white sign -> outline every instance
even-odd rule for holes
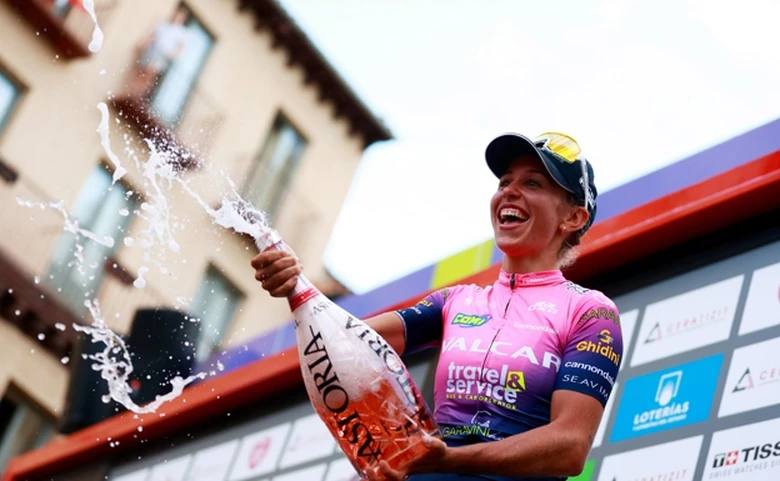
[[[713,479],[735,481],[780,480],[780,418],[717,432],[713,436],[702,479],[709,480]]]
[[[132,472],[118,477],[111,477],[111,481],[145,481],[148,474],[148,469],[144,469],[144,470]]]
[[[360,478],[351,463],[346,458],[342,458],[330,463],[327,475],[324,481],[360,481]]]
[[[290,438],[285,448],[280,464],[280,468],[284,468],[312,460],[327,456],[333,452],[333,447],[335,443],[331,434],[323,422],[315,413],[311,415],[297,419],[294,423]]]
[[[631,364],[635,366],[727,339],[734,321],[737,303],[744,276],[741,275],[700,288],[648,305],[640,329]]]
[[[237,481],[264,474],[269,473],[275,469],[291,424],[286,423],[244,437],[241,442],[241,446],[229,478],[232,481]]]
[[[739,331],[740,335],[772,326],[780,325],[780,262],[757,270],[753,274],[751,283]]]
[[[703,436],[698,436],[605,457],[599,475],[598,481],[631,480],[660,480],[693,481]]]
[[[608,420],[617,395],[618,387],[618,383],[615,383],[613,387],[612,392],[605,406],[602,417],[597,430],[592,447],[594,448],[600,446],[603,440]]]
[[[219,481],[224,480],[232,462],[239,443],[239,440],[234,440],[198,451],[195,455],[192,466],[187,476],[187,481]]]
[[[148,481],[183,481],[193,455],[188,454],[171,460],[166,460],[156,465],[152,468],[151,475]]]
[[[780,403],[780,345],[780,338],[776,338],[740,348],[734,351],[725,386],[718,416],[722,417]]]
[[[295,471],[282,475],[274,477],[272,481],[322,481],[327,466],[324,464],[314,466]]]
[[[629,359],[631,341],[636,325],[639,309],[635,309],[624,313],[620,313],[620,318],[621,332],[623,344],[623,353],[622,355],[623,359]]]

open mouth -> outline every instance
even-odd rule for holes
[[[500,209],[498,215],[498,221],[501,226],[509,226],[522,224],[528,220],[528,215],[522,212],[519,209],[506,207]]]

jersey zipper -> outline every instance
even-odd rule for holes
[[[506,315],[512,299],[511,293],[514,289],[515,285],[515,279],[516,273],[512,273],[511,275],[509,284],[510,288],[510,296],[505,306],[504,314],[504,318],[506,318]]]

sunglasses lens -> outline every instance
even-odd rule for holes
[[[568,162],[570,163],[574,163],[580,155],[581,151],[580,147],[574,139],[568,135],[556,132],[547,132],[538,136],[534,141],[538,143],[543,143],[544,147],[558,155]]]

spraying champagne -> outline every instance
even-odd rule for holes
[[[294,318],[301,369],[307,393],[314,408],[360,475],[366,477],[372,472],[376,473],[380,461],[385,461],[392,469],[400,469],[424,455],[429,448],[423,442],[424,437],[437,434],[438,430],[412,378],[397,353],[375,330],[331,301],[310,283],[302,274],[287,299]],[[252,235],[258,248],[262,251],[273,249],[290,252],[279,235],[267,225],[263,216],[237,195],[231,202],[223,202],[214,219],[222,225]]]

